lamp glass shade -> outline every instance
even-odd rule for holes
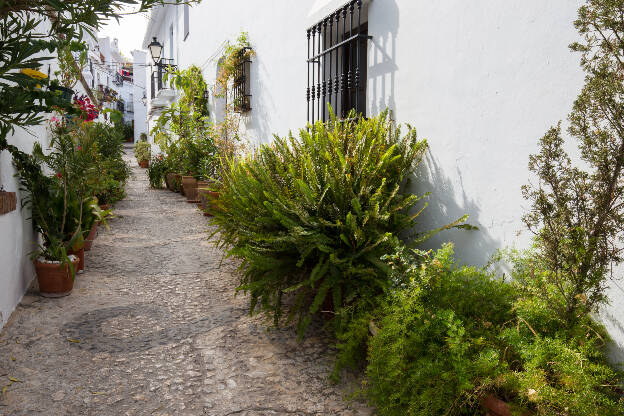
[[[154,62],[157,63],[160,61],[161,53],[162,53],[163,45],[158,42],[156,37],[154,37],[153,40],[148,46],[151,56]]]

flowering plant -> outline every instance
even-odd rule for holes
[[[99,113],[97,108],[91,101],[87,96],[83,95],[82,96],[74,95],[74,106],[79,110],[81,119],[88,122],[92,121],[98,117]]]

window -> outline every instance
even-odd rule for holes
[[[190,6],[187,4],[184,5],[183,14],[183,21],[184,35],[183,39],[185,42],[189,34],[189,22]]]
[[[352,109],[359,114],[365,116],[366,99],[367,55],[368,29],[367,14],[362,0],[352,0],[307,30],[308,50],[308,86],[306,92],[308,122],[313,123],[318,120],[324,121],[329,119],[328,103],[339,118],[345,118]]]
[[[251,49],[246,47],[239,51],[240,58],[233,83],[233,92],[234,108],[236,112],[242,113],[251,110],[250,78],[250,73],[251,61],[247,52]]]

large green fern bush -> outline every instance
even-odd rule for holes
[[[421,159],[427,147],[426,141],[417,139],[416,132],[411,128],[402,136],[400,129],[394,128],[387,112],[370,119],[332,120],[326,124],[320,123],[300,131],[299,136],[278,137],[243,160],[230,162],[223,177],[219,205],[214,221],[218,228],[220,244],[228,248],[228,254],[242,259],[242,280],[239,289],[250,292],[252,312],[258,307],[272,315],[277,323],[282,314],[284,301],[288,297],[290,317],[296,318],[301,336],[314,314],[323,309],[339,312],[344,306],[359,302],[371,302],[390,286],[389,267],[379,259],[400,245],[399,233],[414,226],[417,215],[408,212],[423,198],[406,191],[403,185]]]

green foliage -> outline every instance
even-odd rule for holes
[[[55,72],[55,75],[59,76],[61,80],[60,84],[67,88],[73,88],[81,77],[82,75],[82,71],[87,62],[87,47],[85,43],[73,41],[63,46],[58,49],[58,58],[59,70]]]
[[[512,318],[511,309],[513,299],[511,287],[484,270],[471,267],[455,268],[450,243],[433,255],[424,255],[418,266],[413,268],[404,287],[393,292],[378,314],[379,332],[370,341],[367,370],[367,395],[383,415],[421,415],[474,414],[479,406],[478,399],[482,391],[488,390],[506,369],[497,339],[498,331]]]
[[[151,145],[147,142],[140,141],[134,144],[134,153],[135,157],[139,162],[144,161],[149,161],[151,156]]]
[[[541,290],[537,295],[551,304],[557,313],[565,317],[565,325],[574,326],[577,319],[606,301],[605,291],[607,279],[613,265],[622,262],[622,257],[619,242],[624,223],[624,119],[624,87],[621,74],[622,66],[621,51],[624,47],[624,3],[620,0],[589,0],[579,11],[579,17],[575,24],[585,41],[571,45],[573,50],[582,52],[581,65],[587,74],[585,86],[575,102],[569,117],[570,125],[568,132],[575,139],[582,162],[575,166],[566,152],[566,142],[559,125],[550,129],[540,141],[540,151],[529,159],[529,168],[539,179],[538,184],[529,184],[523,188],[523,196],[533,204],[530,211],[524,218],[526,225],[536,234],[534,255],[537,283]]]
[[[52,82],[47,79],[34,79],[20,72],[23,68],[36,70],[53,58],[52,53],[60,49],[75,49],[75,45],[81,42],[85,34],[92,34],[100,28],[103,22],[121,17],[125,7],[133,7],[141,11],[146,11],[155,6],[167,3],[180,4],[197,0],[88,0],[79,2],[51,0],[5,0],[0,3],[0,34],[3,52],[0,57],[0,150],[9,149],[15,158],[19,149],[8,145],[7,136],[14,131],[15,126],[26,127],[43,123],[45,113],[51,113],[57,106],[68,110],[70,106],[51,88]]]
[[[160,154],[152,158],[148,167],[147,172],[150,185],[153,188],[158,189],[162,188],[167,174],[170,170],[166,159]]]
[[[230,84],[238,72],[241,62],[249,59],[254,56],[255,52],[251,48],[251,46],[247,32],[241,32],[237,38],[236,42],[232,43],[228,41],[225,48],[224,53],[219,61],[219,65],[217,79],[218,90],[215,94],[216,97],[225,97],[227,93]]]
[[[354,352],[349,334],[358,334],[368,342],[365,394],[381,415],[465,415],[480,414],[480,399],[491,393],[507,401],[517,414],[572,416],[621,415],[624,411],[624,399],[621,394],[621,375],[608,366],[602,347],[607,339],[604,330],[587,315],[580,316],[575,327],[561,326],[563,318],[553,313],[548,303],[526,291],[521,274],[528,271],[522,267],[514,269],[513,283],[507,283],[485,268],[457,267],[454,263],[451,244],[432,254],[415,251],[413,259],[402,250],[386,259],[396,272],[397,287],[378,309],[352,321],[349,330],[344,332],[339,344],[340,357]],[[372,321],[376,326],[376,335],[372,337],[368,331]],[[358,357],[349,357],[356,363]]]
[[[426,142],[417,140],[416,133],[411,127],[403,137],[384,113],[368,120],[358,119],[339,121],[334,118],[326,124],[318,123],[309,130],[302,129],[298,137],[275,138],[272,144],[262,146],[252,155],[240,161],[229,161],[222,178],[218,208],[213,221],[217,227],[220,244],[228,249],[228,255],[242,258],[243,275],[239,289],[250,292],[252,313],[257,307],[273,315],[276,324],[282,314],[284,295],[293,296],[290,317],[297,317],[299,334],[303,334],[313,315],[324,309],[332,308],[341,317],[340,310],[347,305],[371,302],[391,286],[390,269],[379,258],[401,244],[397,236],[414,225],[418,214],[411,215],[407,212],[423,198],[405,191],[402,186],[427,148]]]
[[[163,111],[151,133],[155,136],[155,140],[166,155],[167,163],[171,170],[186,175],[190,175],[207,179],[214,176],[219,165],[219,161],[216,142],[217,133],[209,119],[207,109],[207,103],[205,94],[207,85],[203,79],[200,68],[192,66],[184,70],[172,70],[166,73],[172,84],[181,92],[179,100]]]

